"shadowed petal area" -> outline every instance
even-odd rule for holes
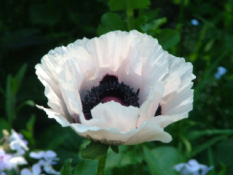
[[[71,127],[80,135],[92,140],[100,141],[100,142],[112,145],[119,145],[123,144],[131,137],[136,133],[136,129],[132,129],[131,131],[127,132],[120,132],[118,129],[114,128],[101,128],[94,126],[89,126],[81,124],[77,124],[71,124]]]

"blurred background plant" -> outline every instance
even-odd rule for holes
[[[77,1],[51,0],[47,1],[31,0],[20,0],[16,1],[0,0],[0,6],[0,103],[0,130],[5,129],[9,131],[13,128],[23,134],[28,143],[29,150],[55,150],[60,160],[54,167],[58,172],[64,164],[61,174],[90,175],[95,174],[97,162],[81,158],[80,149],[85,146],[87,141],[76,135],[70,128],[63,128],[54,121],[47,118],[46,114],[34,107],[34,103],[45,105],[47,100],[43,94],[44,88],[37,79],[34,68],[35,64],[40,62],[41,57],[56,46],[65,45],[74,41],[79,38],[87,37],[91,38],[113,30],[128,30],[135,29],[158,38],[160,44],[173,55],[183,57],[194,64],[194,72],[197,77],[194,83],[195,94],[194,109],[190,114],[189,118],[174,124],[166,128],[173,136],[173,141],[167,145],[157,142],[143,144],[135,146],[120,146],[120,154],[115,154],[110,149],[105,173],[109,175],[124,174],[131,174],[140,175],[144,174],[159,175],[173,175],[180,174],[172,168],[179,163],[187,162],[191,159],[195,159],[202,164],[215,167],[207,173],[213,175],[233,175],[233,99],[233,68],[233,0],[220,1],[214,0],[209,1],[195,0],[165,0],[161,1],[151,0],[99,0]],[[5,136],[0,132],[0,139]],[[34,162],[28,162],[32,166]],[[25,157],[29,157],[27,152]]]

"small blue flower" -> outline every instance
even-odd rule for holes
[[[191,22],[191,24],[195,26],[199,25],[199,21],[196,19],[192,19]]]
[[[201,164],[199,164],[196,160],[192,159],[187,163],[181,163],[174,166],[174,168],[178,173],[179,171],[180,175],[206,175],[208,172],[209,171],[213,168],[213,166],[209,167],[205,165]]]
[[[40,165],[39,164],[35,164],[33,165],[31,170],[27,168],[22,169],[21,171],[21,175],[40,175],[42,170],[41,169]]]
[[[215,76],[216,79],[220,79],[225,73],[226,75],[227,69],[224,67],[221,66],[217,68],[217,71],[214,76]]]
[[[59,159],[57,156],[57,155],[54,151],[50,150],[47,151],[33,152],[30,153],[30,157],[35,158],[33,159],[37,159],[39,160],[38,165],[42,166],[41,167],[46,173],[54,175],[59,175],[60,173],[61,172],[57,172],[52,166],[52,165],[56,164]],[[25,175],[27,175],[26,173]],[[33,173],[32,175],[34,175]]]

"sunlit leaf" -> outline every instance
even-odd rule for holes
[[[97,160],[94,160],[82,159],[77,165],[75,168],[74,173],[74,175],[96,175],[97,165]]]
[[[97,31],[98,35],[101,35],[110,31],[117,30],[126,30],[126,25],[125,23],[118,14],[112,13],[105,13],[101,18],[101,22],[99,26],[98,27]]]
[[[170,29],[165,29],[161,30],[158,34],[155,34],[155,36],[158,40],[161,45],[162,45],[163,49],[167,50],[167,49],[171,48],[171,47],[176,45],[180,40],[180,35],[178,31]]]

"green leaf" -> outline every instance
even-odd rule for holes
[[[221,141],[217,144],[216,144],[212,147],[213,153],[215,155],[213,155],[215,163],[216,166],[213,168],[216,168],[217,175],[232,175],[233,173],[233,158],[232,160],[233,154],[232,150],[233,148],[233,137],[228,137],[230,138]]]
[[[112,13],[105,13],[101,18],[101,22],[99,26],[98,27],[97,31],[98,35],[101,35],[110,31],[117,30],[126,30],[126,24],[121,18],[118,14]]]
[[[81,155],[83,158],[92,159],[98,159],[104,156],[104,154],[105,156],[109,147],[109,145],[107,145],[97,142],[90,142],[90,144],[85,147],[87,148],[85,148],[81,151]]]
[[[133,146],[129,146],[121,145],[120,150],[120,154],[118,154],[114,153],[111,149],[108,153],[108,156],[106,164],[106,169],[109,170],[114,168],[117,167],[119,168],[124,167],[131,165],[142,164],[142,163],[144,159],[142,153],[142,145]]]
[[[226,168],[225,164],[221,163],[220,162],[221,166],[221,169],[217,175],[226,175]]]
[[[185,161],[183,156],[176,148],[168,146],[163,146],[165,147],[161,147],[150,150],[147,148],[145,146],[143,151],[145,160],[151,173],[151,175],[176,175],[176,173],[174,169],[172,168],[177,164]]]
[[[25,106],[29,106],[34,107],[35,105],[35,103],[31,100],[27,100],[23,102],[17,107],[16,112],[18,112]]]
[[[16,94],[21,86],[22,82],[26,72],[27,66],[27,64],[24,64],[20,69],[17,74],[14,78],[14,82],[15,86],[14,88],[13,86],[14,90],[13,92]]]
[[[12,89],[13,85],[13,81],[14,81],[11,75],[8,75],[6,85],[6,92],[5,109],[6,115],[9,122],[10,123],[12,122],[15,116],[16,97],[15,94],[14,94]]]
[[[193,157],[195,156],[199,153],[203,151],[211,146],[224,139],[228,136],[226,135],[220,135],[222,136],[214,137],[211,139],[207,140],[198,146],[193,150],[191,156],[189,157]]]
[[[110,10],[113,11],[127,10],[142,9],[148,8],[150,5],[150,0],[110,0],[109,2]]]
[[[64,166],[62,167],[60,175],[72,175],[72,174],[71,159],[68,159],[64,164]]]
[[[165,17],[157,19],[156,19],[148,23],[147,23],[141,27],[142,31],[146,33],[151,32],[151,31],[156,32],[157,29],[163,24],[167,22],[167,18]]]
[[[113,153],[114,151],[117,155],[119,152],[118,146],[111,146],[111,148],[113,151]]]
[[[158,40],[159,42],[162,46],[164,50],[166,50],[172,47],[173,46],[175,46],[180,40],[180,35],[178,31],[170,29],[165,29],[161,30],[158,34],[155,34],[155,36]]]
[[[77,165],[75,168],[74,173],[74,175],[96,175],[97,164],[97,160],[94,160],[82,159]]]
[[[220,134],[231,135],[233,134],[233,130],[227,129],[221,129],[223,130],[217,129],[213,129],[215,130],[210,130],[196,131],[192,131],[192,132],[188,134],[189,139],[195,139],[205,136],[209,136],[216,135]]]
[[[26,129],[22,130],[21,132],[28,141],[29,141],[33,146],[35,142],[34,133],[34,127],[36,119],[36,116],[35,115],[31,115],[29,119],[26,124]]]

